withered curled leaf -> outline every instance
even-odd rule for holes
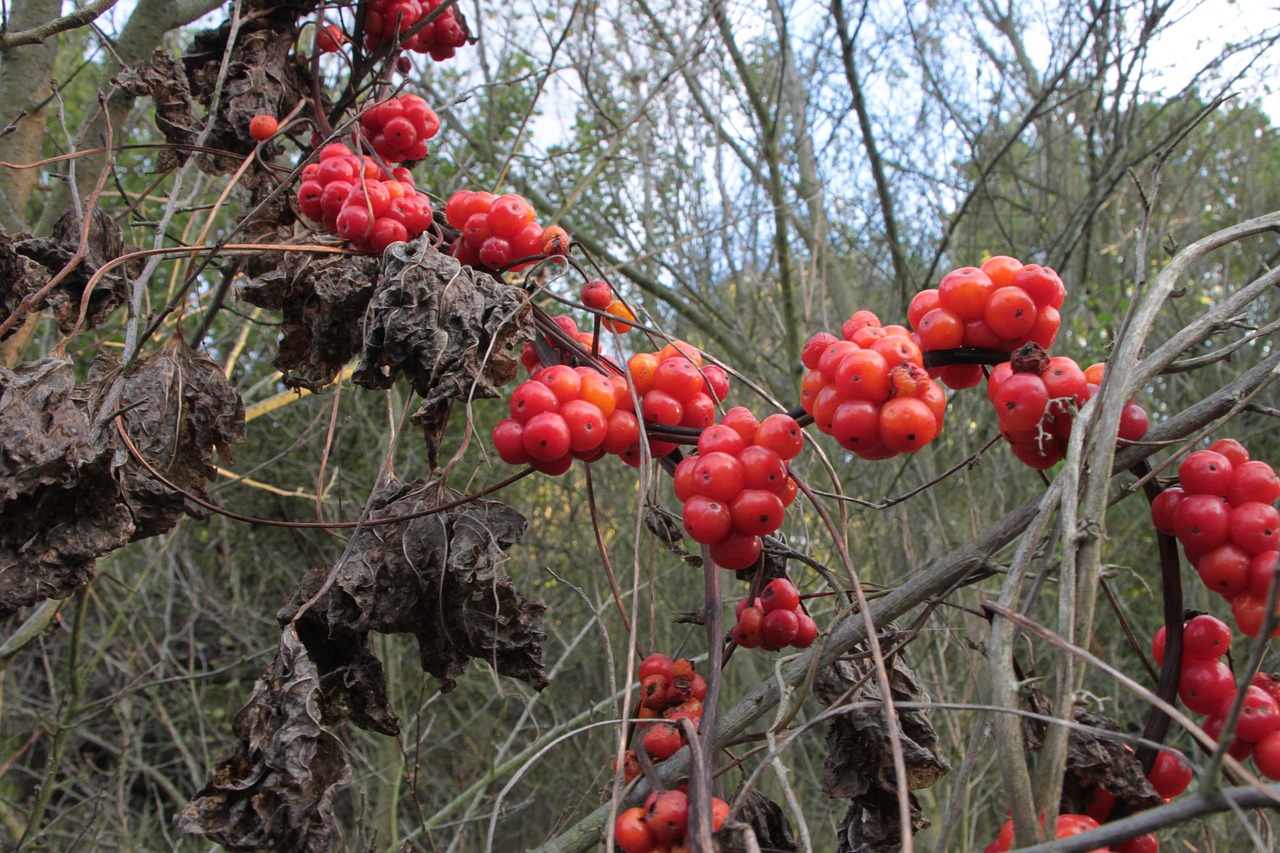
[[[128,435],[144,460],[183,491],[209,501],[206,486],[217,474],[212,457],[215,449],[225,461],[230,459],[229,444],[245,441],[244,407],[239,395],[216,364],[189,348],[180,334],[175,334],[154,353],[143,357],[128,371],[121,371],[113,356],[101,356],[95,362],[88,379],[99,389],[99,406],[110,405],[114,386],[119,382],[119,396],[115,404]],[[115,468],[136,525],[134,540],[158,534],[170,529],[184,512],[200,519],[209,512],[157,480],[121,446],[116,451]]]
[[[388,389],[402,373],[424,400],[413,421],[423,429],[429,454],[435,458],[453,400],[499,397],[502,387],[517,375],[519,345],[532,337],[530,303],[522,290],[461,265],[456,259],[435,250],[424,237],[412,243],[393,244],[384,255],[382,279],[372,299],[360,364],[352,380],[366,388]]]
[[[1117,799],[1112,814],[1129,814],[1159,806],[1162,800],[1146,777],[1136,754],[1120,738],[1107,738],[1092,731],[1073,729],[1069,733],[1067,758],[1063,781],[1060,813],[1083,813],[1094,796],[1096,787],[1101,785]],[[1076,722],[1093,729],[1120,733],[1120,727],[1114,719],[1082,708],[1076,708],[1074,714]]]
[[[69,359],[55,356],[0,373],[0,618],[39,600],[64,597],[93,579],[96,558],[129,542],[168,531],[184,512],[202,516],[206,511],[155,479],[129,452],[115,426],[117,414],[144,459],[187,493],[207,499],[206,485],[217,474],[211,458],[215,450],[226,456],[228,443],[244,440],[244,411],[239,397],[213,362],[189,349],[177,335],[155,353],[138,360],[131,371],[120,371],[113,356],[99,356],[86,382],[78,385]]]
[[[93,579],[96,558],[129,542],[136,529],[111,471],[111,454],[106,441],[94,431],[83,388],[78,388],[70,359],[54,357],[21,364],[12,371],[0,367],[0,619],[22,607],[48,598],[64,598]]]
[[[318,256],[306,253],[286,253],[273,269],[239,287],[240,298],[254,305],[281,312],[283,335],[273,365],[284,374],[283,384],[318,392],[331,382],[362,346],[365,314],[379,275],[379,262],[376,258],[347,255]]]
[[[238,741],[232,756],[218,764],[210,773],[206,785],[174,819],[178,828],[186,834],[203,835],[233,851],[274,850],[320,853],[336,849],[341,837],[333,812],[336,795],[350,783],[351,770],[345,746],[322,722],[320,676],[296,632],[287,626],[281,635],[274,659],[256,683],[251,698],[235,717],[234,730]]]
[[[842,823],[836,850],[848,853],[877,853],[900,849],[900,825],[897,788],[890,737],[881,703],[881,694],[871,661],[837,661],[818,673],[813,693],[826,704],[839,702],[855,705],[832,720],[827,735],[828,751],[822,789],[831,797],[848,797],[852,802]],[[911,791],[929,787],[951,769],[939,751],[939,740],[926,711],[917,708],[897,710],[901,730],[898,738],[905,759],[908,787]],[[895,702],[929,703],[929,696],[900,653],[893,656],[888,678]],[[913,831],[928,826],[914,795],[910,793]],[[891,646],[887,634],[881,637],[882,646]]]
[[[83,258],[46,297],[46,301],[53,309],[59,328],[65,333],[74,328],[80,316],[84,292],[94,274],[108,262],[121,257],[127,251],[122,230],[109,214],[95,207],[90,216]],[[12,244],[16,253],[44,266],[50,276],[56,275],[73,260],[80,247],[83,221],[75,211],[69,211],[58,220],[49,237],[23,239]],[[130,264],[125,264],[112,269],[95,282],[85,310],[85,326],[92,328],[102,323],[125,301],[126,287],[125,275],[130,271]]]
[[[362,528],[330,575],[313,573],[277,617],[283,622],[293,622],[318,658],[322,655],[331,667],[349,667],[360,661],[370,632],[412,634],[417,638],[422,669],[442,681],[442,690],[451,690],[471,659],[487,660],[498,673],[522,680],[541,690],[547,683],[542,657],[544,603],[524,598],[500,569],[507,550],[522,537],[526,521],[517,511],[497,501],[476,500],[408,521]],[[442,485],[391,481],[371,498],[370,520],[420,513],[460,499],[462,495]],[[315,604],[303,612],[302,606],[320,591],[327,578],[329,587]],[[377,707],[377,701],[359,700],[364,707]]]

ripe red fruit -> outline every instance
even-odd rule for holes
[[[1269,505],[1280,498],[1280,480],[1270,465],[1261,461],[1247,461],[1233,470],[1232,481],[1226,493],[1227,500],[1234,506],[1254,501]]]
[[[775,610],[765,614],[762,625],[762,646],[768,650],[776,650],[787,646],[795,637],[799,629],[799,622],[795,610]]]
[[[597,279],[588,282],[582,289],[580,298],[582,303],[586,306],[603,312],[614,299],[613,291],[609,284],[602,280]]]
[[[1258,770],[1270,780],[1280,780],[1280,731],[1275,731],[1266,736],[1256,744],[1253,754],[1253,760]]]
[[[673,675],[674,662],[670,657],[660,653],[654,653],[645,658],[641,665],[638,673],[641,681],[653,674],[661,674],[668,678]]]
[[[799,607],[800,599],[798,591],[794,584],[787,578],[776,578],[765,586],[760,596],[766,614],[775,610],[795,610]]]
[[[493,429],[492,438],[495,449],[505,463],[515,465],[527,464],[531,458],[523,446],[523,426],[516,420],[509,418],[497,423]]]
[[[1247,687],[1243,704],[1236,726],[1235,736],[1247,742],[1256,743],[1280,728],[1280,706],[1265,690],[1252,685]],[[1231,695],[1220,704],[1218,711],[1219,715],[1225,718],[1228,714],[1235,697]]]
[[[700,457],[692,477],[696,494],[724,502],[731,502],[742,492],[745,482],[745,471],[739,459],[727,453],[713,452]]]
[[[1184,654],[1189,658],[1209,660],[1216,660],[1229,651],[1232,638],[1231,629],[1222,621],[1208,614],[1200,614],[1184,624]]]
[[[1228,538],[1229,506],[1222,498],[1209,494],[1190,494],[1179,503],[1174,513],[1174,527],[1176,536],[1184,546],[1200,553],[1204,553],[1225,543]]]
[[[660,792],[648,807],[645,821],[646,825],[657,841],[661,843],[675,841],[686,835],[688,818],[688,801],[686,793],[677,789]]]
[[[1188,495],[1201,494],[1225,497],[1232,481],[1233,467],[1228,459],[1221,454],[1207,450],[1192,452],[1179,466],[1179,482]]]
[[[763,544],[759,536],[743,534],[735,530],[730,532],[725,538],[709,546],[711,559],[720,567],[727,570],[739,570],[749,568],[755,565],[760,556]]]
[[[683,744],[679,729],[671,723],[659,723],[648,726],[642,741],[643,746],[647,753],[656,761],[663,761],[669,758],[679,751]]]
[[[1147,777],[1160,796],[1165,799],[1170,799],[1179,795],[1189,786],[1193,776],[1192,768],[1182,756],[1163,749],[1157,756]]]
[[[1179,684],[1179,695],[1187,708],[1198,713],[1209,714],[1217,710],[1223,700],[1233,694],[1235,689],[1234,679],[1230,669],[1219,660],[1190,660],[1184,662]]]
[[[625,853],[652,853],[656,840],[646,824],[645,819],[646,811],[638,807],[632,807],[622,812],[615,821],[614,830],[615,841],[618,847]]]
[[[947,274],[938,285],[939,304],[951,311],[965,321],[978,320],[983,318],[988,298],[995,289],[995,285],[984,271],[978,268],[967,267],[955,270]]]
[[[731,633],[732,640],[740,646],[747,648],[755,648],[761,645],[763,638],[762,630],[764,614],[760,609],[749,605],[738,614],[738,621]]]
[[[336,24],[328,24],[317,31],[315,38],[316,48],[323,53],[330,53],[337,52],[346,41],[346,36]]]
[[[734,526],[730,507],[723,502],[699,495],[695,495],[683,506],[682,517],[685,530],[694,541],[704,544],[713,544],[725,538]]]
[[[792,646],[801,649],[808,648],[816,640],[818,629],[815,621],[807,614],[802,611],[796,610],[798,624],[797,633],[791,642]]]
[[[1174,513],[1178,504],[1184,499],[1186,492],[1180,487],[1172,487],[1164,489],[1152,502],[1151,509],[1153,523],[1156,529],[1160,532],[1171,536],[1175,535],[1174,524]]]
[[[922,400],[911,397],[900,397],[887,401],[881,409],[879,427],[880,439],[888,449],[898,452],[913,452],[920,449],[938,435],[938,422],[933,413]]]
[[[269,139],[275,135],[278,129],[278,122],[276,118],[272,116],[264,114],[259,114],[252,118],[249,125],[249,131],[252,138],[261,142]]]
[[[1031,332],[1037,319],[1036,305],[1028,294],[1019,287],[1011,286],[997,289],[991,293],[984,310],[983,318],[992,332],[1004,339],[1015,340]]]
[[[797,456],[803,447],[804,442],[803,431],[794,418],[784,414],[774,414],[764,419],[755,431],[754,444],[774,450],[784,460],[789,460]]]
[[[778,530],[783,525],[784,507],[778,495],[772,492],[763,490],[743,489],[730,503],[730,510],[734,526],[739,532],[759,536],[768,535]]]
[[[523,441],[526,451],[533,460],[549,462],[567,456],[571,448],[571,437],[568,425],[560,414],[552,412],[543,412],[532,417],[524,425]]]

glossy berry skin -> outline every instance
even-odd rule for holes
[[[778,650],[790,644],[800,629],[797,614],[792,610],[775,610],[765,614],[762,625],[762,647],[768,650]]]
[[[1255,745],[1253,756],[1254,763],[1259,771],[1268,778],[1274,781],[1280,779],[1280,730],[1267,735]]]
[[[264,114],[260,114],[253,117],[250,122],[249,127],[249,131],[252,138],[257,141],[266,141],[275,135],[278,129],[278,122],[276,118],[272,116]]]
[[[620,814],[615,822],[614,829],[615,843],[625,853],[652,853],[656,840],[645,823],[645,810],[637,807],[627,809]]]
[[[1247,742],[1256,743],[1280,728],[1280,707],[1272,697],[1261,688],[1252,685],[1247,687],[1240,715],[1237,721],[1235,732],[1236,737]],[[1231,696],[1225,699],[1218,708],[1219,715],[1225,718],[1229,713],[1235,697]]]
[[[674,662],[669,656],[659,653],[654,653],[645,658],[640,667],[638,675],[642,681],[650,675],[659,674],[669,678],[673,675]]]
[[[1216,711],[1224,699],[1234,693],[1235,688],[1234,679],[1229,668],[1220,661],[1192,660],[1184,663],[1179,686],[1179,696],[1188,709],[1203,714],[1210,714]]]
[[[760,595],[764,610],[767,613],[777,610],[783,610],[794,611],[799,607],[800,599],[798,591],[793,583],[785,578],[776,578],[764,587]]]
[[[1184,655],[1188,658],[1211,660],[1216,660],[1229,651],[1233,634],[1227,624],[1209,614],[1203,614],[1193,618],[1184,625]]]
[[[1190,784],[1193,777],[1193,770],[1184,758],[1172,752],[1165,750],[1158,754],[1148,775],[1148,779],[1163,799],[1170,799],[1183,793]]]
[[[1182,488],[1189,494],[1204,494],[1225,497],[1232,481],[1233,467],[1227,457],[1213,451],[1203,450],[1192,452],[1179,466],[1179,478]]]

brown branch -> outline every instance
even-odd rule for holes
[[[39,26],[13,33],[0,30],[0,53],[15,47],[39,44],[52,36],[88,25],[115,4],[118,0],[93,0],[83,8]]]

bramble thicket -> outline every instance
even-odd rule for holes
[[[1275,850],[1280,784],[1280,573],[1276,417],[1280,143],[1264,105],[1280,19],[1244,6],[1229,33],[1197,3],[749,3],[493,6],[444,0],[14,1],[0,33],[0,549],[0,833],[13,849],[711,851]]]

